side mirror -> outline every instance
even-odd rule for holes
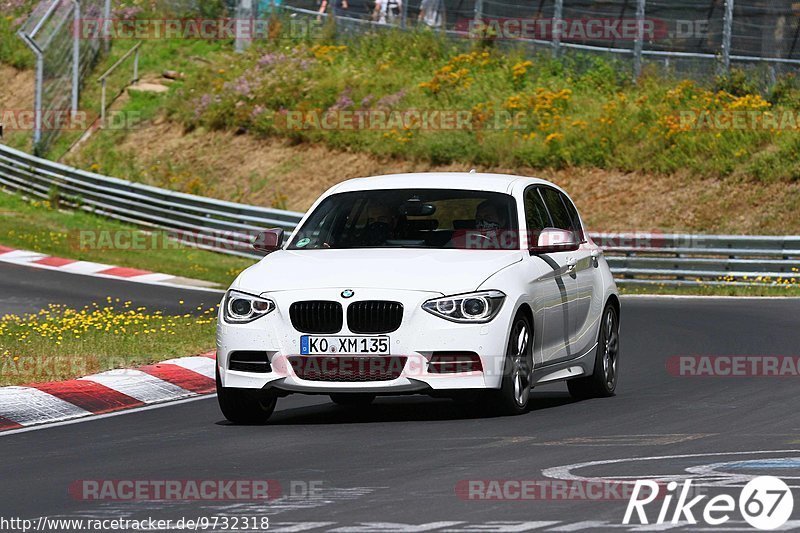
[[[281,248],[284,240],[284,230],[280,228],[276,228],[263,231],[257,234],[252,244],[253,248],[258,251],[268,254]]]
[[[575,232],[571,231],[553,228],[544,228],[539,235],[536,246],[532,246],[530,249],[531,254],[539,254],[563,252],[579,250],[580,244]]]

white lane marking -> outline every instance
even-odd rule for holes
[[[71,425],[75,424],[91,422],[103,419],[157,409],[208,399],[216,398],[216,394],[200,395],[184,399],[150,405],[97,415],[51,423],[0,432],[0,438],[17,434]]]
[[[335,522],[295,522],[297,523],[289,522],[281,522],[277,523],[270,523],[269,531],[273,533],[300,533],[302,532],[329,526],[335,525]]]
[[[61,267],[57,267],[58,270],[75,274],[91,274],[112,268],[114,266],[104,264],[86,261],[79,261]]]
[[[441,533],[521,533],[535,530],[559,524],[559,521],[529,521],[523,522],[501,521],[491,521],[484,524],[467,524],[458,529],[444,529]]]
[[[165,274],[157,273],[151,273],[149,274],[144,274],[136,276],[133,276],[127,279],[132,279],[136,281],[142,281],[153,282],[155,283],[169,280],[174,278],[175,276]]]
[[[159,364],[173,364],[198,373],[215,380],[215,360],[206,357],[196,356],[191,356],[189,357],[176,358],[160,362]]]
[[[692,474],[667,474],[654,476],[642,475],[633,475],[625,476],[619,475],[609,476],[585,477],[573,473],[574,470],[597,466],[603,466],[633,462],[640,462],[703,457],[753,455],[792,453],[800,453],[796,448],[787,450],[766,450],[688,454],[623,458],[619,459],[602,460],[578,463],[545,469],[541,472],[545,477],[569,481],[592,482],[613,479],[622,484],[634,484],[637,479],[643,479],[647,478],[659,480],[664,483],[671,481],[682,481],[690,478],[695,481],[694,485],[701,487],[712,487],[743,486],[743,483],[729,483],[725,480],[706,482]],[[757,476],[748,476],[749,479]]]
[[[406,524],[390,522],[364,522],[359,525],[346,526],[328,530],[331,533],[372,533],[376,532],[395,533],[415,533],[439,530],[443,528],[459,526],[466,523],[462,521],[441,521],[422,524]]]
[[[153,403],[183,398],[194,395],[194,393],[141,371],[133,369],[113,370],[85,377],[79,379],[95,382],[132,397],[145,403]]]
[[[171,281],[179,278],[175,276],[157,273],[134,276],[128,278],[102,274],[98,273],[116,267],[112,265],[83,261],[79,261],[61,266],[44,265],[32,262],[41,259],[51,257],[40,253],[21,250],[15,250],[0,254],[0,262],[1,262],[45,270],[56,271],[105,279],[173,288],[198,292],[205,292],[222,295],[226,290],[190,285]]]
[[[40,253],[22,250],[14,250],[0,255],[0,260],[15,263],[22,264],[44,258],[49,256]]]
[[[92,413],[45,392],[34,388],[13,386],[0,388],[0,415],[24,426],[49,422],[61,421],[73,418],[88,416]]]

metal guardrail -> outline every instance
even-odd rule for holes
[[[87,172],[29,155],[23,152],[0,145],[0,187],[32,196],[47,199],[56,191],[62,203],[128,223],[166,231],[180,240],[197,247],[245,257],[258,257],[255,253],[247,251],[255,233],[267,227],[280,227],[290,231],[297,225],[302,215],[297,213],[230,202],[177,192]]]
[[[279,227],[291,232],[303,217],[302,213],[253,206],[186,194],[88,172],[32,156],[0,144],[0,187],[30,196],[48,199],[56,189],[60,200],[67,205],[140,226],[164,231],[187,244],[223,253],[255,258],[260,255],[249,251],[254,233],[266,228]],[[621,234],[589,234],[603,249],[617,282],[630,285],[662,284],[669,285],[729,285],[778,284],[800,280],[800,236],[758,236],[625,233]]]

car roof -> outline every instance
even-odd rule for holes
[[[516,182],[523,181],[533,184],[554,185],[542,179],[503,174],[460,172],[430,172],[428,173],[417,173],[395,174],[351,179],[338,184],[329,193],[336,193],[366,190],[397,189],[447,189],[470,190],[509,193]]]

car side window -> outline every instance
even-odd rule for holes
[[[538,187],[531,187],[526,190],[524,199],[525,207],[526,227],[531,235],[538,235],[542,229],[551,225],[548,213],[544,203],[539,193]]]
[[[571,200],[565,195],[560,193],[561,200],[565,206],[572,221],[573,227],[573,231],[575,231],[578,238],[581,243],[585,240],[580,219],[577,210]]]
[[[561,197],[562,195],[554,189],[543,187],[541,190],[542,197],[552,220],[552,227],[563,230],[571,231],[575,231],[573,221]]]

